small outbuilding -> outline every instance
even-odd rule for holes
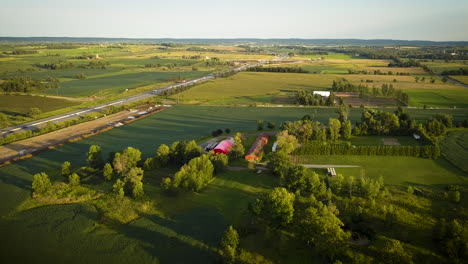
[[[313,91],[313,95],[316,95],[317,94],[323,97],[329,97],[330,95],[330,91]]]

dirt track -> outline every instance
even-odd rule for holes
[[[79,124],[52,132],[34,137],[14,142],[0,147],[0,166],[5,165],[12,161],[31,157],[33,154],[70,142],[74,141],[106,131],[114,128],[114,124],[121,122],[122,124],[126,124],[138,120],[147,116],[161,111],[165,109],[164,107],[153,107],[151,110],[147,109],[151,106],[147,105],[132,109],[134,110],[141,111],[148,111],[148,114],[142,115],[134,119],[128,119],[129,116],[136,116],[137,114],[127,110],[91,121]]]

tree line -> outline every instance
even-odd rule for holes
[[[301,67],[269,67],[258,66],[254,67],[251,67],[247,69],[247,71],[254,72],[267,72],[286,73],[309,73],[309,71],[305,70]]]
[[[305,105],[310,105],[319,106],[317,105],[324,106],[331,106],[335,105],[335,94],[330,92],[330,96],[325,99],[324,98],[324,97],[319,94],[313,94],[313,91],[308,91],[302,90],[304,91],[298,91],[295,96],[296,102],[296,104]]]
[[[437,159],[440,155],[440,150],[438,145],[411,146],[355,146],[339,144],[325,144],[317,142],[313,142],[303,145],[294,152],[295,155],[357,155],[380,156],[404,156],[419,157],[433,159]]]
[[[337,92],[352,92],[359,93],[359,97],[375,96],[376,97],[381,96],[394,98],[402,102],[403,104],[408,105],[409,101],[409,98],[408,94],[404,92],[400,89],[395,89],[392,84],[388,84],[384,83],[381,87],[372,87],[372,91],[367,85],[358,84],[360,85],[355,85],[351,83],[345,78],[340,78],[333,81],[332,85],[331,90]]]
[[[15,77],[17,78],[10,79],[0,83],[0,89],[4,92],[15,92],[26,93],[43,90],[57,88],[59,87],[59,83],[57,79],[53,79],[49,82],[44,82],[40,80],[31,79],[30,77]]]
[[[468,75],[468,68],[458,68],[460,69],[452,70],[446,70],[441,73],[441,75],[445,76],[454,75]]]

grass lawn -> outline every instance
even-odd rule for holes
[[[410,184],[434,186],[444,186],[448,184],[468,184],[468,176],[461,171],[451,165],[448,161],[443,158],[437,160],[433,160],[411,157],[381,156],[351,156],[337,155],[329,156],[314,155],[310,156],[298,156],[296,161],[306,164],[354,165],[362,166],[359,168],[336,168],[337,173],[342,173],[346,175],[352,175],[356,177],[361,176],[371,177],[376,179],[381,176],[384,176],[385,183],[393,185],[405,185]]]

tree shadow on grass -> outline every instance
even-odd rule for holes
[[[219,256],[216,252],[221,237],[227,225],[222,217],[216,210],[208,208],[197,208],[182,214],[176,215],[172,220],[168,220],[155,215],[148,215],[140,219],[133,222],[129,225],[120,227],[119,232],[127,236],[140,241],[143,243],[142,247],[150,254],[154,257],[158,258],[161,263],[209,263],[217,261]]]

